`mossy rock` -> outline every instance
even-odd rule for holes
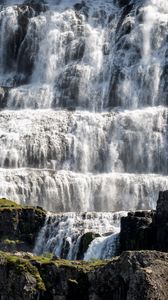
[[[38,234],[45,222],[46,216],[46,211],[40,207],[26,206],[22,206],[14,202],[4,198],[0,198],[0,240],[1,244],[0,246],[3,251],[10,251],[12,252],[16,250],[21,251],[32,251],[36,239]],[[14,243],[14,241],[18,241],[19,239],[20,243]],[[4,243],[5,238],[9,242]]]
[[[1,286],[2,295],[6,295],[6,287],[8,287],[7,294],[10,297],[7,299],[43,299],[48,300],[55,299],[55,296],[65,296],[67,300],[75,299],[88,300],[88,290],[89,286],[88,277],[88,273],[104,267],[109,262],[105,261],[102,261],[97,264],[91,262],[62,260],[56,260],[44,257],[38,257],[26,252],[18,252],[15,254],[0,251],[0,255],[1,279],[2,279]],[[20,292],[20,297],[17,296]],[[16,297],[12,298],[14,294]],[[4,273],[2,275],[2,269]],[[10,285],[8,286],[9,281]],[[12,286],[12,289],[9,287]]]
[[[1,198],[0,201],[0,209],[7,208],[21,208],[21,205],[20,205],[13,201],[9,200],[5,198]]]

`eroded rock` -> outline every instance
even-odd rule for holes
[[[65,299],[98,300],[109,300],[113,299],[122,300],[138,300],[155,299],[166,300],[168,297],[168,289],[167,285],[168,275],[168,254],[155,251],[135,251],[133,252],[125,252],[119,257],[107,262],[97,262],[91,263],[50,260],[45,258],[31,257],[23,258],[19,256],[2,253],[0,253],[0,295],[2,300],[11,300],[15,299],[20,300],[30,300],[34,299],[45,300]]]

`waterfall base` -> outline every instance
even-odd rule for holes
[[[118,253],[119,240],[120,222],[121,217],[127,215],[127,212],[103,213],[91,212],[93,213],[67,213],[53,214],[49,213],[44,226],[39,234],[34,251],[37,255],[49,252],[53,253],[56,257],[68,259],[72,260],[79,259],[89,260],[94,259],[106,259],[110,258]]]

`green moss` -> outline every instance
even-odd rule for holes
[[[24,242],[17,240],[15,240],[7,239],[3,239],[2,242],[7,245],[14,245],[19,244]]]
[[[49,284],[48,283],[48,277],[46,277],[46,270],[47,266],[55,266],[58,268],[64,269],[68,268],[72,269],[76,269],[78,278],[76,279],[70,277],[68,281],[71,286],[79,285],[80,286],[84,286],[86,282],[87,278],[86,276],[87,272],[103,267],[108,264],[112,260],[106,261],[97,260],[90,262],[79,261],[59,260],[55,260],[48,257],[40,256],[20,256],[12,255],[9,253],[4,252],[0,252],[0,257],[4,257],[9,265],[19,274],[28,273],[32,275],[36,280],[36,286],[38,290],[44,291],[46,290],[45,283]]]
[[[6,208],[14,209],[19,208],[21,208],[21,206],[13,201],[11,201],[5,198],[1,198],[0,201],[0,210],[2,210]]]
[[[50,260],[53,259],[53,254],[50,252],[46,252],[43,254],[43,258],[46,258]]]
[[[6,258],[7,262],[18,274],[27,273],[31,274],[36,280],[36,286],[38,290],[46,291],[45,285],[41,277],[37,268],[31,264],[31,263],[28,259],[24,259],[24,258],[9,254],[9,253],[0,252],[0,255],[5,258]]]
[[[88,272],[97,268],[99,268],[105,266],[105,265],[113,260],[94,260],[90,262],[82,261],[73,261],[61,259],[55,260],[47,254],[46,256],[33,256],[32,261],[32,262],[36,262],[42,264],[53,264],[59,268],[72,268],[80,270],[78,271]]]
[[[36,212],[39,216],[44,217],[46,216],[46,212],[43,208],[30,206],[24,206],[20,205],[13,201],[9,200],[5,198],[1,198],[0,201],[0,211],[4,210],[5,209],[11,210],[16,209],[22,209],[23,211],[27,210],[31,210]]]
[[[88,272],[92,271],[98,268],[102,268],[109,263],[111,263],[111,260],[107,261],[95,260],[91,262],[78,261],[60,260],[54,260],[53,258],[41,256],[34,256],[26,254],[21,255],[11,255],[10,253],[0,252],[0,259],[5,258],[9,270],[13,270],[17,274],[29,274],[36,279],[36,286],[33,286],[35,290],[44,292],[44,296],[46,290],[48,291],[53,288],[54,284],[54,280],[57,280],[59,278],[59,274],[65,274],[65,278],[68,289],[69,296],[71,297],[67,299],[76,299],[75,296],[77,292],[82,298],[84,294],[86,297],[80,299],[87,299],[88,287]]]
[[[9,200],[5,198],[1,198],[0,201],[0,207],[19,207],[21,206],[13,201]]]
[[[42,256],[33,256],[31,260],[33,262],[37,262],[43,264],[48,264],[52,262],[50,258]]]
[[[97,268],[99,268],[104,266],[110,261],[103,260],[105,261],[98,260],[90,262],[82,261],[76,261],[62,260],[63,259],[53,262],[59,267],[64,267],[62,268],[69,267],[74,268],[80,270],[78,271],[88,272]]]

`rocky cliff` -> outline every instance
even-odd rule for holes
[[[145,251],[135,252],[124,252],[121,256],[110,261],[86,263],[82,262],[76,262],[52,260],[42,258],[27,256],[19,256],[0,253],[0,298],[4,300],[64,300],[68,299],[95,300],[133,300],[157,299],[164,300],[168,299],[168,290],[167,286],[168,276],[168,254],[154,251]]]
[[[144,211],[130,212],[127,217],[122,217],[121,222],[120,245],[121,251],[132,250],[153,249],[163,251],[168,251],[168,191],[164,191],[159,193],[159,197],[157,203],[156,211]]]
[[[39,207],[26,207],[18,205],[14,202],[4,199],[0,199],[0,249],[4,251],[32,251],[38,232],[44,224],[46,215],[46,211]]]

